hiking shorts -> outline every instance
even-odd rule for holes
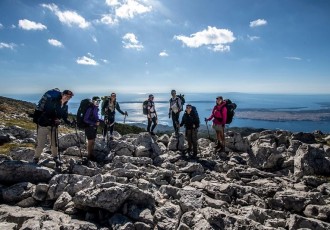
[[[90,126],[86,128],[85,129],[85,134],[87,138],[87,140],[92,140],[96,138],[97,132],[97,126]]]
[[[217,124],[213,124],[212,126],[215,131],[221,131],[221,133],[224,129],[223,125],[219,124],[221,125]]]

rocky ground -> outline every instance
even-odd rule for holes
[[[238,132],[226,131],[226,152],[214,152],[214,142],[204,138],[199,139],[199,157],[195,160],[185,153],[186,143],[183,134],[176,136],[166,134],[152,137],[147,133],[121,135],[117,132],[114,140],[108,143],[104,142],[100,136],[96,139],[95,160],[82,165],[81,156],[86,154],[84,136],[82,132],[61,133],[59,140],[59,149],[64,163],[60,170],[56,169],[47,147],[43,151],[40,165],[31,163],[34,153],[34,147],[25,147],[25,144],[35,144],[36,131],[13,125],[8,125],[3,123],[0,127],[1,147],[9,143],[17,145],[0,156],[0,229],[173,229],[330,229],[330,136],[319,132],[309,133],[296,133],[267,130],[243,136]],[[5,114],[0,111],[2,117],[17,119],[27,118],[27,114]]]

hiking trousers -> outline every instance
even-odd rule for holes
[[[148,118],[147,132],[150,132],[150,130],[152,133],[155,128],[157,124],[157,117],[155,116],[150,119]],[[150,125],[153,124],[152,126]],[[149,129],[151,128],[151,130]]]
[[[179,121],[180,112],[174,113],[173,110],[171,115],[172,117],[173,126],[176,134],[177,132],[178,134],[180,126],[178,125],[180,124]]]
[[[198,148],[197,143],[197,129],[186,129],[186,137],[188,144],[188,148],[189,150],[193,150],[193,154],[196,155],[197,155],[197,146]]]
[[[103,131],[103,137],[106,137],[107,136],[107,132],[110,131],[110,136],[114,135],[113,134],[114,128],[115,116],[108,116],[110,117],[106,117],[105,120],[107,120],[107,121],[104,126]]]
[[[38,125],[37,132],[37,144],[35,152],[35,158],[40,158],[42,152],[46,145],[48,138],[50,141],[50,142],[52,157],[57,157],[58,155],[58,136],[57,127],[53,127],[49,126],[45,127]]]

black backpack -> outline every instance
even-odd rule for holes
[[[55,107],[53,106],[52,105],[61,98],[62,94],[60,90],[56,88],[55,89],[47,90],[49,91],[45,92],[39,101],[35,109],[33,116],[33,122],[37,124],[43,112],[47,109]]]
[[[183,110],[183,106],[185,103],[185,99],[184,94],[180,94],[176,96],[179,98],[180,98],[181,102],[181,108],[179,109]]]
[[[80,105],[77,112],[77,127],[82,129],[87,127],[87,125],[84,121],[84,117],[87,110],[87,109],[93,105],[92,101],[89,99],[83,99],[80,103]]]
[[[225,105],[227,109],[227,117],[226,124],[230,124],[232,121],[235,114],[235,110],[237,107],[238,106],[229,99],[225,99],[224,101],[226,102],[226,105]]]
[[[143,103],[142,107],[143,109],[143,113],[144,115],[148,115],[148,104],[149,100],[145,100]]]

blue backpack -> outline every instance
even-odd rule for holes
[[[53,107],[51,105],[55,103],[55,101],[59,100],[62,96],[62,95],[61,91],[57,88],[49,90],[46,92],[45,92],[39,101],[35,109],[33,116],[33,122],[37,124],[38,124],[39,119],[42,114],[45,110],[47,108]]]

